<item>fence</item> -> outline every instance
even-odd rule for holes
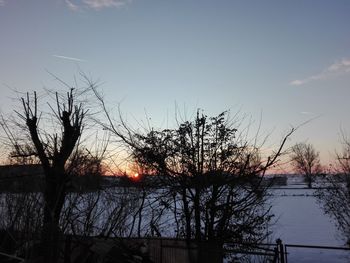
[[[283,247],[284,261],[280,263],[293,263],[295,262],[290,260],[290,259],[292,255],[298,253],[299,257],[298,261],[303,260],[301,256],[301,254],[305,254],[305,256],[309,250],[309,254],[316,250],[321,250],[322,258],[323,259],[320,258],[312,260],[309,255],[310,260],[309,258],[308,262],[342,262],[349,262],[350,258],[350,254],[344,255],[343,254],[343,259],[340,259],[336,260],[335,258],[337,255],[333,253],[323,253],[326,251],[337,251],[350,252],[350,248],[345,247],[325,246],[304,245],[290,244],[284,244],[284,246],[281,242],[281,247]],[[297,249],[299,250],[295,253],[291,253],[290,250],[292,248]],[[304,259],[305,262],[308,259]],[[339,253],[338,256],[340,256]]]
[[[254,262],[277,263],[292,263],[315,262],[319,263],[324,262],[350,262],[350,248],[344,247],[322,246],[291,244],[284,244],[279,238],[276,243],[254,244],[245,244],[225,243],[223,246],[214,242],[197,242],[192,240],[161,238],[120,238],[117,244],[115,239],[93,238],[83,238],[80,240],[72,240],[71,236],[67,236],[65,241],[64,252],[64,262],[77,262],[78,258],[84,256],[79,262],[83,262],[91,254],[99,255],[103,257],[111,251],[119,246],[122,248],[137,248],[141,253],[144,249],[150,260],[155,263],[174,263],[178,262],[187,263],[193,263],[197,262],[206,263],[222,263],[226,256],[226,262]],[[23,262],[23,259],[10,254],[0,253],[0,262],[11,262],[15,263],[19,262]],[[340,256],[325,251],[337,251],[344,252],[344,257],[340,260],[335,259]],[[81,249],[75,250],[77,244]],[[308,254],[308,258],[303,256]]]
[[[251,244],[246,244],[246,249],[244,249],[244,244],[238,244],[236,248],[230,248],[230,245],[234,246],[235,244],[225,244],[224,252],[229,258],[230,262],[257,262],[280,263],[330,263],[328,262],[337,263],[341,263],[350,262],[350,248],[346,247],[325,246],[290,244],[283,244],[281,239],[277,239],[275,244],[261,244],[257,245]]]
[[[225,243],[224,246],[224,252],[226,259],[230,262],[236,263],[243,262],[259,262],[280,263],[284,263],[283,260],[284,253],[280,241],[275,242],[277,243],[267,243],[253,244],[245,243],[247,244]]]
[[[178,263],[176,262],[189,263],[197,262],[206,263],[222,263],[223,254],[222,246],[215,242],[211,242],[205,241],[201,242],[197,242],[193,240],[176,239],[168,238],[139,238],[131,239],[125,239],[126,242],[139,243],[147,248],[150,259],[155,263]]]
[[[175,263],[179,262],[184,263],[192,263],[196,262],[207,263],[222,263],[223,261],[222,246],[221,246],[214,242],[209,242],[205,241],[201,242],[197,242],[193,240],[176,239],[168,238],[120,238],[116,239],[112,238],[83,238],[79,239],[68,236],[66,237],[64,250],[65,260],[64,262],[85,262],[89,256],[91,259],[93,254],[94,256],[102,258],[113,256],[114,260],[122,262],[126,262],[127,260],[120,257],[128,253],[131,258],[136,257],[145,256],[155,263]]]

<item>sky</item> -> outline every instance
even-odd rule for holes
[[[13,90],[24,91],[40,90],[44,87],[54,87],[58,84],[48,72],[52,73],[71,84],[81,71],[98,81],[109,105],[121,104],[121,109],[128,118],[142,122],[147,117],[154,126],[166,128],[174,124],[174,112],[176,108],[189,118],[200,107],[208,116],[216,115],[225,110],[247,114],[257,127],[261,121],[261,133],[270,134],[269,145],[276,145],[289,129],[308,122],[296,131],[288,143],[305,142],[312,143],[321,155],[321,159],[325,165],[333,158],[335,149],[339,149],[341,129],[350,135],[350,14],[350,1],[345,0],[325,1],[288,1],[178,0],[174,1],[162,0],[0,0],[0,107],[3,113],[13,110]]]

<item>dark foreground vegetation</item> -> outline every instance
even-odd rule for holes
[[[161,238],[168,237],[181,239],[191,262],[220,262],[223,256],[222,249],[225,243],[234,244],[235,249],[242,247],[247,250],[267,240],[269,233],[268,226],[272,217],[267,191],[271,185],[270,181],[264,179],[267,171],[278,163],[288,137],[293,133],[293,129],[282,138],[279,146],[267,156],[262,153],[263,145],[257,138],[249,138],[240,116],[225,112],[210,118],[199,109],[192,120],[180,120],[174,129],[132,129],[121,115],[115,121],[93,82],[85,78],[88,89],[70,88],[66,94],[49,93],[54,102],[48,102],[49,113],[40,108],[41,103],[36,93],[28,94],[20,101],[22,109],[15,111],[15,117],[2,118],[1,125],[7,137],[7,144],[12,165],[0,167],[1,193],[0,252],[21,258],[31,262],[156,262],[149,255],[150,247],[145,248],[145,242],[128,242],[134,238]],[[108,170],[107,161],[115,148],[128,154],[128,160],[136,166],[140,175],[137,179],[104,177]],[[319,195],[324,202],[326,211],[338,218],[332,207],[336,199],[325,192]],[[98,136],[91,139],[92,126],[103,135],[102,142]],[[215,259],[205,254],[210,247],[215,248]],[[344,224],[338,220],[340,228],[347,234]],[[191,245],[198,253],[193,257]],[[312,179],[313,170],[305,175]],[[90,134],[84,138],[84,132]]]

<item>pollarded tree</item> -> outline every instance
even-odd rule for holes
[[[60,127],[51,134],[46,130],[40,129],[40,113],[38,113],[38,99],[35,91],[32,97],[27,93],[26,97],[21,99],[23,111],[17,113],[24,123],[24,128],[28,133],[30,142],[33,146],[33,154],[39,159],[43,169],[45,178],[45,183],[43,195],[44,203],[43,228],[41,242],[41,246],[43,258],[43,262],[57,262],[60,236],[59,223],[61,211],[64,204],[68,179],[68,175],[66,171],[66,164],[74,149],[81,135],[83,126],[83,121],[87,111],[83,108],[82,104],[76,104],[75,99],[74,89],[72,89],[66,94],[66,98],[60,97],[58,93],[55,94],[56,98],[56,108],[53,115],[57,120]]]
[[[321,170],[320,159],[319,154],[311,144],[302,143],[298,143],[291,148],[290,160],[296,172],[301,174],[305,176],[305,181],[310,189],[312,188],[312,184],[316,175],[320,174]]]

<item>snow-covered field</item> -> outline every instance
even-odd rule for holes
[[[273,207],[272,211],[276,216],[277,223],[272,227],[273,235],[273,240],[279,238],[286,244],[345,247],[345,242],[337,230],[335,224],[330,217],[324,214],[322,208],[313,195],[315,190],[305,188],[301,181],[295,178],[289,178],[287,189],[276,189],[272,190],[273,198],[272,203]],[[297,248],[287,247],[288,257],[288,263],[299,262],[339,263],[350,262],[350,251],[301,248]]]
[[[329,216],[324,214],[321,206],[314,195],[315,190],[306,188],[302,181],[302,177],[292,177],[288,179],[288,185],[277,187],[271,190],[271,198],[272,212],[275,216],[273,220],[275,222],[269,227],[273,234],[269,243],[274,243],[277,238],[281,239],[283,244],[292,245],[332,246],[337,247],[346,247],[344,240],[338,231],[335,224]],[[288,257],[288,263],[341,263],[350,262],[350,251],[322,249],[303,248],[287,247]],[[158,226],[162,229],[162,234],[166,235],[168,231],[173,232],[173,228],[169,227],[169,220],[165,214]],[[101,209],[108,205],[110,212],[113,214],[113,206],[104,202],[103,195],[97,204],[104,205]],[[151,220],[151,214],[146,210],[142,213],[143,220],[147,222]],[[116,200],[121,200],[120,196],[125,194],[111,189],[115,196]],[[5,202],[4,195],[0,195],[0,207],[3,207]],[[125,217],[126,222],[133,221],[127,218],[138,216],[131,214]],[[168,229],[165,232],[163,228]],[[135,229],[137,224],[136,220]]]

